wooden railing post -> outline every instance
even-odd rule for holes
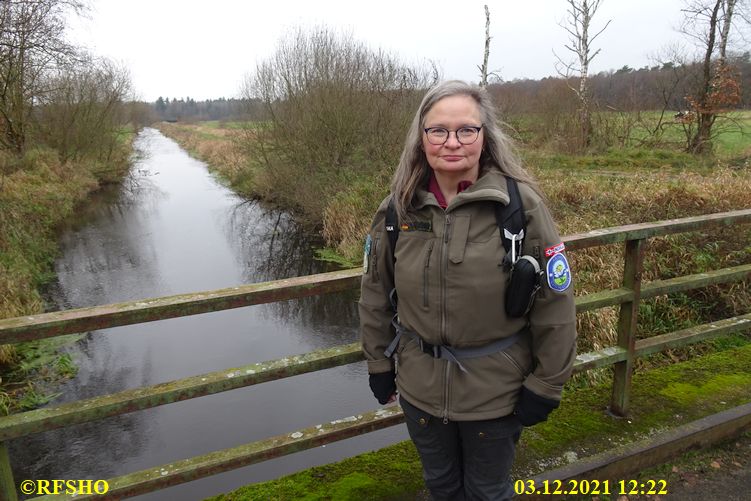
[[[623,281],[623,287],[633,292],[633,301],[621,303],[618,325],[618,346],[626,350],[627,354],[626,360],[614,364],[614,377],[610,411],[618,416],[625,416],[628,411],[630,390],[633,367],[636,332],[641,291],[641,279],[644,253],[647,241],[643,239],[627,240],[625,250],[625,261]]]
[[[0,440],[0,501],[16,501],[18,500],[8,452],[6,442]]]

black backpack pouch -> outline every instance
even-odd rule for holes
[[[507,314],[513,318],[517,318],[524,317],[530,310],[534,302],[536,295],[540,288],[543,273],[537,260],[531,256],[525,255],[520,257],[511,268],[509,283],[506,291],[505,308]]]

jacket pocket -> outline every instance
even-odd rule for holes
[[[458,215],[454,217],[454,222],[452,226],[452,233],[450,236],[448,251],[449,260],[454,264],[462,263],[464,259],[470,224],[470,217],[467,215]]]
[[[412,424],[424,429],[428,426],[433,417],[429,413],[425,412],[411,404],[402,396],[400,396],[399,403],[407,420]]]
[[[518,372],[524,379],[533,371],[533,364],[531,352],[531,335],[528,333],[522,335],[522,338],[505,350],[501,352],[508,361]]]
[[[526,377],[525,371],[522,368],[506,351],[502,351],[501,353],[515,369],[522,377]]]
[[[423,276],[422,305],[424,310],[429,311],[429,288],[430,266],[430,261],[432,253],[434,242],[432,239],[427,246],[426,255],[423,268]]]
[[[436,359],[425,353],[419,348],[418,343],[412,336],[403,336],[400,342],[400,349],[397,359],[397,373],[396,382],[401,396],[424,409],[435,409],[435,415],[441,414],[438,408],[443,401],[445,361]],[[405,337],[409,338],[406,342]]]

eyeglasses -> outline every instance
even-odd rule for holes
[[[454,132],[458,142],[463,145],[468,145],[472,144],[476,141],[483,126],[465,126],[454,130],[450,130],[443,127],[432,127],[424,129],[426,135],[429,143],[433,145],[443,145],[448,139],[451,132]]]

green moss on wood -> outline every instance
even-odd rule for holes
[[[269,499],[282,500],[347,500],[351,499],[368,500],[398,498],[405,493],[416,492],[422,489],[423,484],[419,459],[411,442],[403,442],[384,449],[360,455],[341,462],[316,467],[272,481],[243,487],[233,492],[211,498],[215,501],[263,500]]]

